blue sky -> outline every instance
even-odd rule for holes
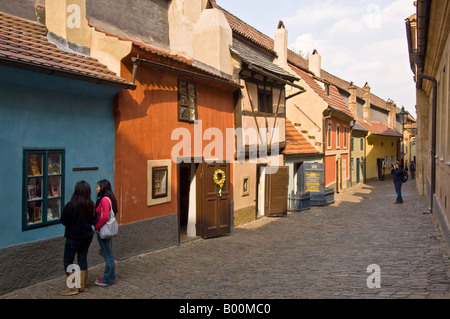
[[[279,21],[282,20],[288,32],[288,48],[299,50],[306,56],[316,48],[322,57],[322,68],[327,71],[345,80],[350,81],[361,87],[368,81],[372,93],[385,100],[392,98],[400,109],[403,105],[415,118],[415,85],[409,63],[406,35],[405,19],[416,11],[412,0],[276,0],[215,0],[219,5],[253,27],[272,38]]]

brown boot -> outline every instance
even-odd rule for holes
[[[88,278],[88,271],[86,270],[81,270],[81,276],[80,280],[81,282],[79,290],[79,292],[86,292],[88,289],[87,290],[86,285]]]
[[[66,296],[77,295],[79,293],[79,289],[77,288],[68,288],[58,293],[61,295]],[[67,282],[68,275],[66,273],[65,276],[65,282]],[[73,279],[73,283],[74,281],[76,279]],[[73,273],[72,271],[71,275]]]

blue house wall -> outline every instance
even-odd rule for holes
[[[105,178],[114,183],[114,163],[115,131],[113,109],[113,98],[121,88],[87,82],[69,78],[49,75],[6,66],[0,66],[0,227],[0,248],[22,244],[64,235],[64,226],[59,224],[28,230],[22,230],[23,202],[23,160],[25,148],[61,148],[65,150],[64,204],[70,200],[76,183],[81,180],[85,180],[91,185],[92,199],[95,200],[95,190],[97,181]],[[98,167],[98,170],[74,171],[73,168]]]

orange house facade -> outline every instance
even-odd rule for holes
[[[324,144],[325,184],[326,187],[334,187],[337,192],[350,186],[348,181],[350,178],[349,166],[350,160],[350,121],[334,116],[324,116],[324,135],[325,133]]]
[[[134,225],[127,230],[139,236],[130,236],[141,252],[178,244],[186,236],[210,237],[229,233],[232,201],[233,168],[232,163],[226,161],[227,145],[233,151],[234,139],[227,141],[226,132],[233,128],[234,92],[241,86],[225,78],[212,74],[192,65],[192,61],[162,52],[135,42],[130,54],[122,60],[121,76],[136,84],[135,91],[123,90],[118,94],[115,103],[116,130],[115,179],[115,193],[120,203],[118,220],[121,224]],[[215,184],[214,173],[219,171],[219,179],[226,178],[221,187]]]

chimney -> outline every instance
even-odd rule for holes
[[[275,30],[274,43],[274,50],[277,54],[278,55],[275,59],[275,64],[284,69],[288,69],[287,60],[287,52],[288,36],[288,32],[285,28],[284,24],[280,19],[277,29]]]
[[[66,43],[71,43],[71,49],[85,55],[90,55],[89,49],[90,49],[92,41],[92,28],[88,25],[86,17],[86,0],[46,0],[45,5],[46,15],[45,13],[46,22],[46,26],[50,33],[49,36],[53,41],[60,42],[59,45],[70,46]]]
[[[350,93],[349,100],[348,104],[349,108],[353,114],[354,118],[357,119],[356,106],[357,108],[356,93],[356,86],[351,82],[349,87],[348,90]]]
[[[314,49],[312,54],[309,57],[309,68],[317,77],[321,77],[321,57],[316,49]]]
[[[48,30],[47,39],[61,49],[65,51],[92,57],[104,64],[112,71],[120,76],[121,66],[121,60],[131,52],[132,45],[131,41],[123,41],[115,37],[109,36],[102,32],[97,32],[94,28],[89,26],[86,11],[86,0],[45,0],[45,12],[46,26]]]
[[[389,108],[389,113],[388,126],[393,129],[395,130],[396,124],[396,105],[393,100],[389,99],[388,98],[387,104]]]
[[[364,98],[365,102],[363,106],[363,116],[365,121],[370,121],[370,103],[371,105],[370,96],[370,87],[367,82],[366,82],[363,88],[364,92]]]
[[[204,67],[211,67],[216,70],[209,70],[213,72],[217,70],[229,75],[233,75],[233,68],[229,48],[232,44],[232,31],[223,12],[216,8],[203,10],[193,28],[193,56],[194,60],[202,63]],[[210,53],[214,51],[214,55]]]

